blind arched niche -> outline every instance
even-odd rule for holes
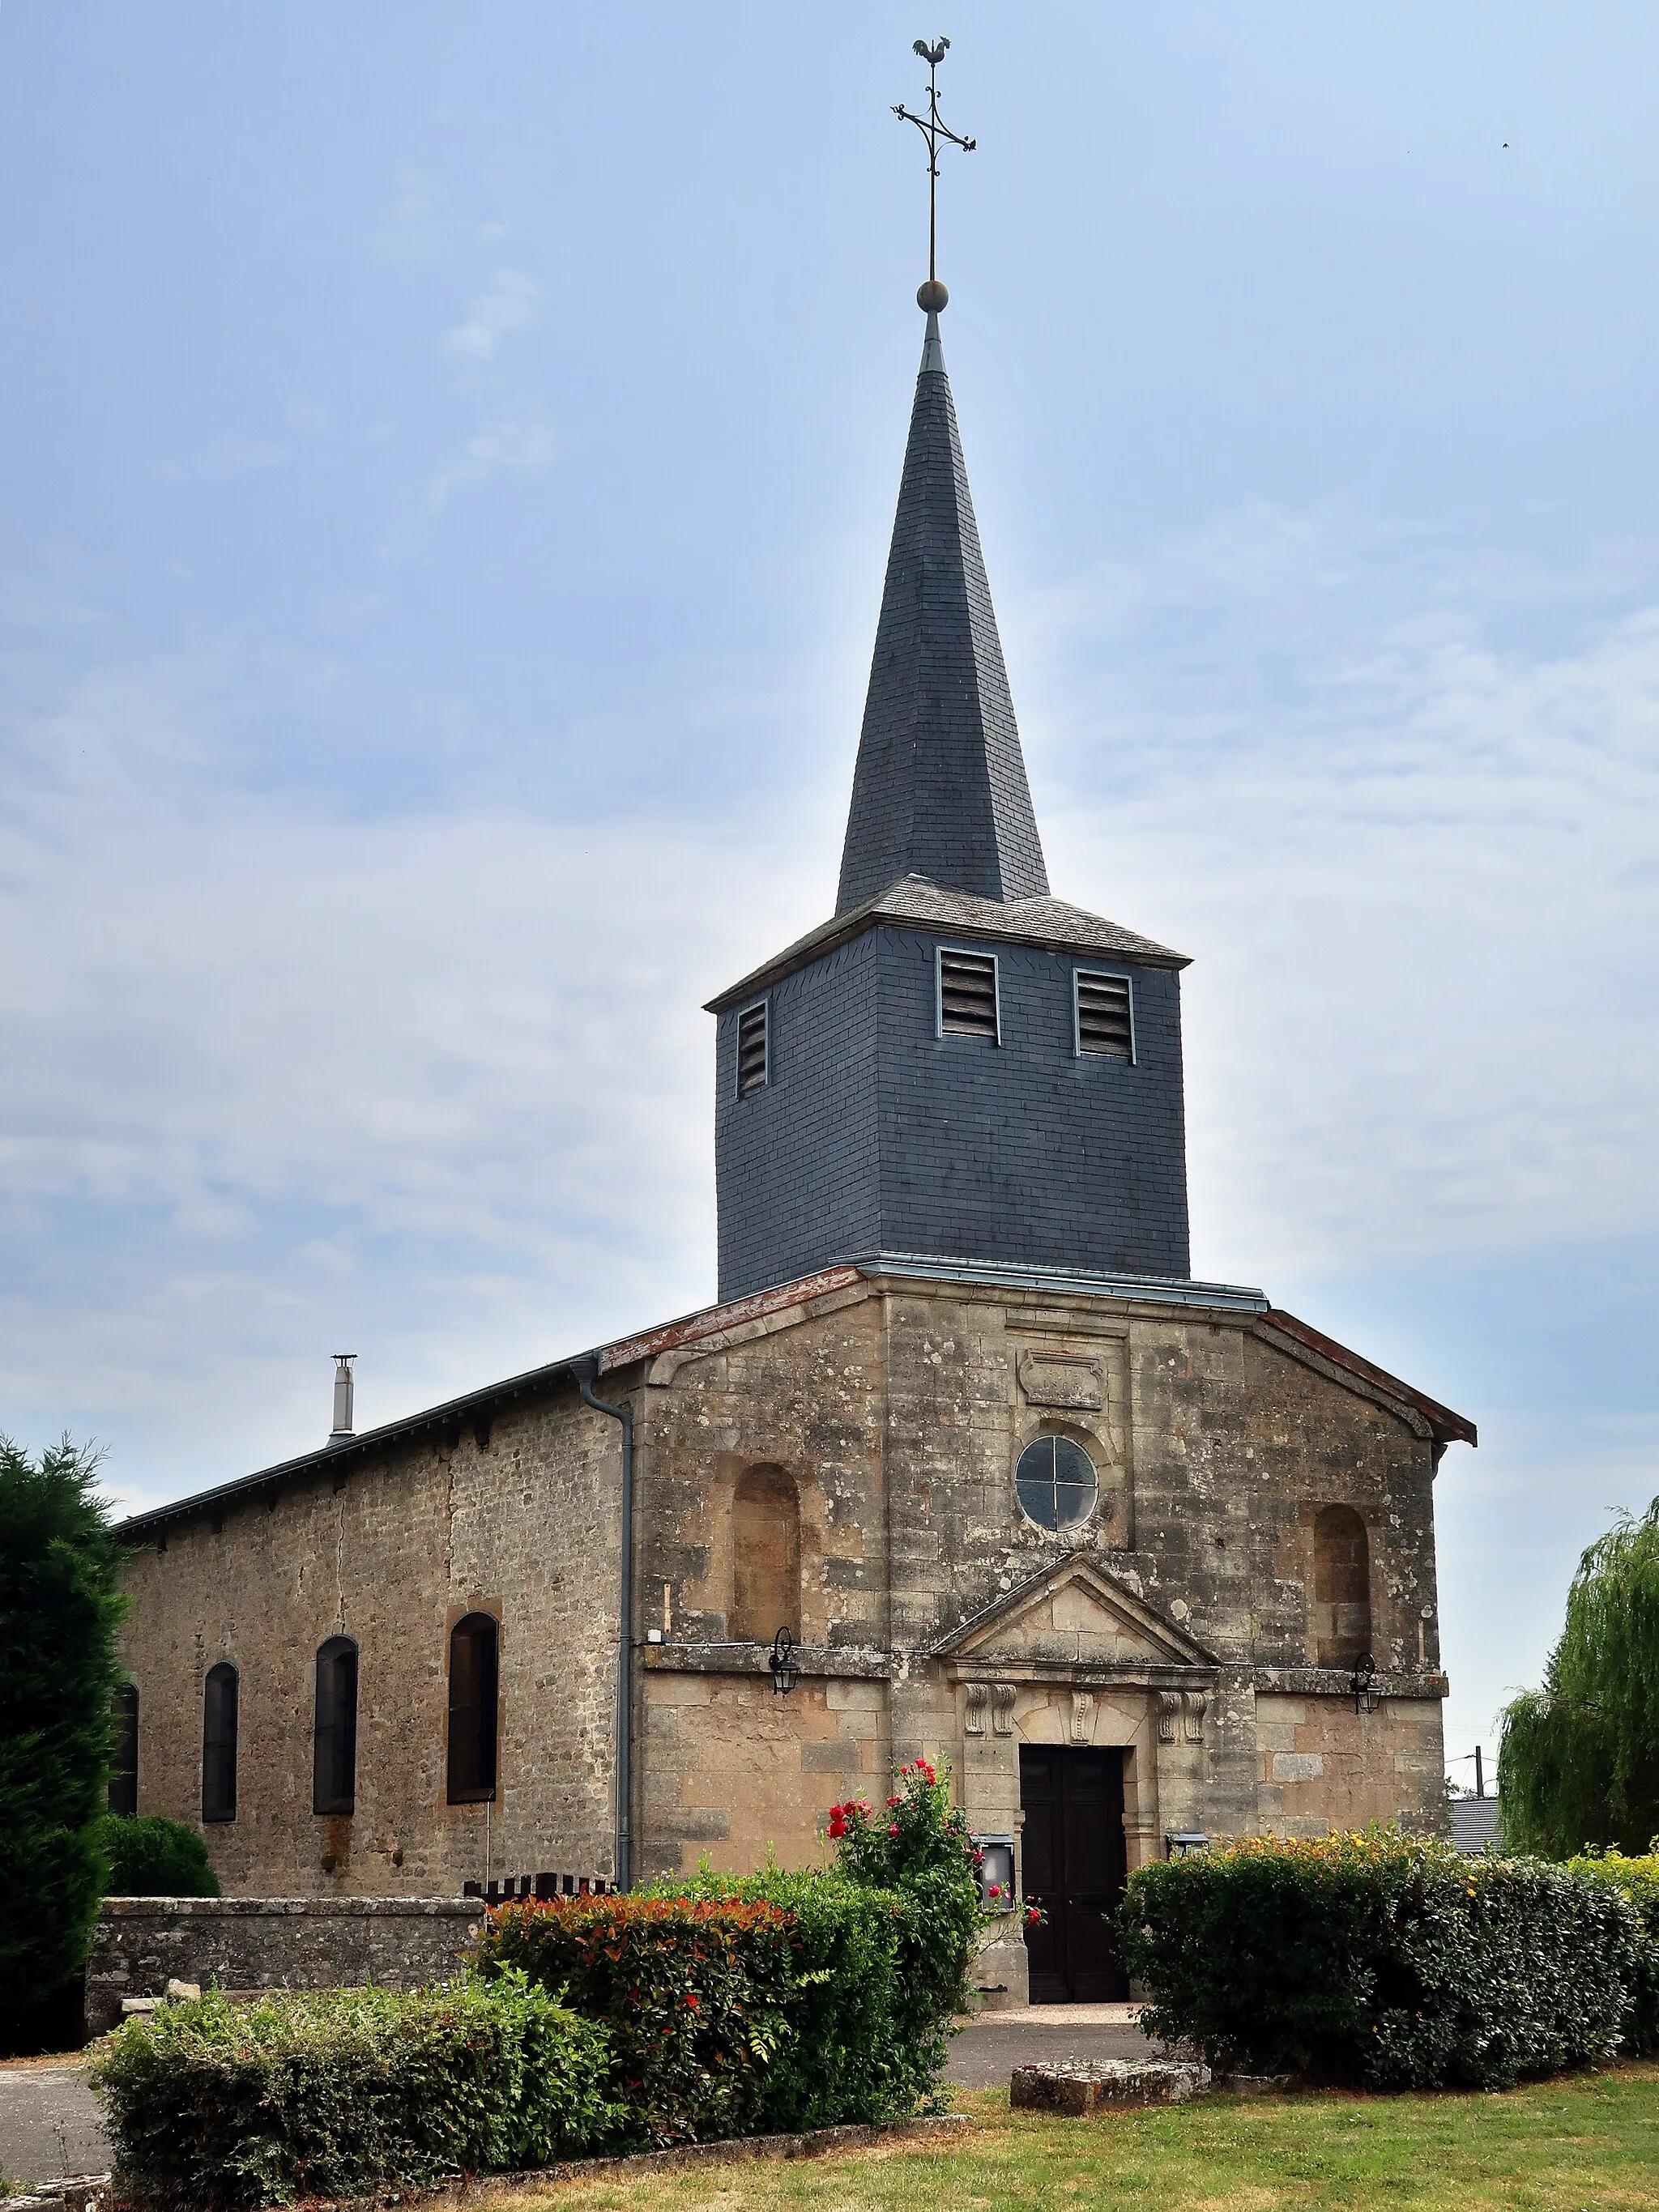
[[[781,1626],[799,1634],[800,1604],[800,1543],[799,1498],[794,1480],[780,1467],[762,1465],[744,1470],[734,1486],[732,1515],[733,1586],[728,1633],[734,1641],[769,1642]]]
[[[1314,1523],[1315,1563],[1314,1627],[1317,1663],[1322,1667],[1350,1668],[1372,1648],[1368,1536],[1364,1521],[1352,1506],[1332,1504],[1320,1509]]]

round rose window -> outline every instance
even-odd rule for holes
[[[1090,1517],[1097,1503],[1098,1486],[1096,1467],[1082,1447],[1067,1437],[1042,1436],[1030,1443],[1021,1455],[1016,1471],[1016,1490],[1022,1509],[1033,1522],[1048,1531],[1060,1532],[1077,1526]]]

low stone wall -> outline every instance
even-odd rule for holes
[[[85,2019],[89,2038],[119,2024],[123,1998],[162,1996],[170,1979],[243,1991],[276,1988],[312,1989],[374,1984],[407,1989],[452,1978],[483,1915],[478,1900],[353,1897],[337,1899],[155,1898],[106,1898],[94,1934],[87,1966]]]

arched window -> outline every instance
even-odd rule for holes
[[[1364,1521],[1355,1510],[1346,1505],[1328,1505],[1319,1510],[1314,1523],[1315,1556],[1314,1632],[1318,1665],[1348,1669],[1372,1649],[1368,1538]]]
[[[496,1790],[499,1664],[499,1632],[497,1621],[486,1613],[472,1613],[456,1623],[450,1638],[447,1765],[447,1801],[452,1803],[479,1802],[495,1798]]]
[[[239,1680],[237,1668],[228,1662],[218,1662],[209,1670],[204,1682],[202,1790],[202,1819],[204,1823],[232,1821],[236,1817],[238,1704]]]
[[[108,1808],[111,1814],[122,1817],[135,1817],[137,1810],[139,1692],[136,1685],[128,1683],[117,1686],[112,1698],[111,1758],[108,1786]]]
[[[313,1779],[313,1812],[318,1814],[350,1814],[355,1811],[356,1751],[359,1649],[350,1638],[337,1636],[326,1641],[317,1652]]]
[[[734,1641],[769,1642],[781,1626],[799,1633],[800,1605],[799,1504],[794,1482],[781,1468],[763,1466],[745,1470],[735,1485],[732,1510],[733,1600],[727,1632]]]

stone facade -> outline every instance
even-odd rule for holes
[[[880,1796],[895,1765],[918,1754],[948,1762],[975,1831],[1019,1837],[1021,1744],[1121,1747],[1128,1865],[1162,1853],[1169,1833],[1311,1832],[1376,1818],[1437,1819],[1442,1769],[1431,1481],[1448,1417],[1415,1395],[1244,1294],[1138,1297],[847,1270],[607,1351],[605,1391],[635,1407],[636,1518],[635,1873],[816,1858],[830,1806],[851,1794]],[[232,1894],[439,1896],[493,1871],[612,1870],[618,1433],[553,1369],[489,1400],[133,1523],[126,1655],[140,1693],[139,1807],[192,1820],[199,1811],[204,1675],[222,1656],[241,1669],[238,1817],[204,1829],[213,1863]],[[500,1771],[494,1806],[445,1802],[446,1645],[455,1620],[483,1608],[501,1620]],[[1376,1713],[1358,1714],[1346,1669],[1320,1666],[1317,1516],[1334,1505],[1358,1514],[1369,1540],[1369,1638],[1387,1692]],[[350,1817],[311,1814],[312,1653],[343,1632],[360,1645],[357,1802]],[[1081,1527],[1050,1534],[1021,1510],[1012,1474],[1024,1447],[1043,1435],[1073,1438],[1099,1471],[1098,1503]],[[799,1637],[801,1679],[787,1698],[775,1693],[765,1653],[775,1625]]]
[[[204,1827],[216,1872],[230,1895],[442,1895],[492,1871],[566,1867],[601,1874],[611,1865],[618,1553],[615,1425],[585,1407],[562,1376],[484,1418],[441,1419],[383,1447],[323,1453],[197,1510],[129,1524],[131,1610],[125,1633],[139,1700],[139,1809],[195,1821],[201,1810],[203,1694],[206,1669],[224,1659],[240,1670],[237,1818]],[[500,1760],[512,1784],[493,1804],[447,1804],[447,1643],[454,1622],[477,1610],[500,1620]],[[350,1817],[312,1814],[314,1653],[337,1634],[352,1637],[360,1650],[356,1809]]]

